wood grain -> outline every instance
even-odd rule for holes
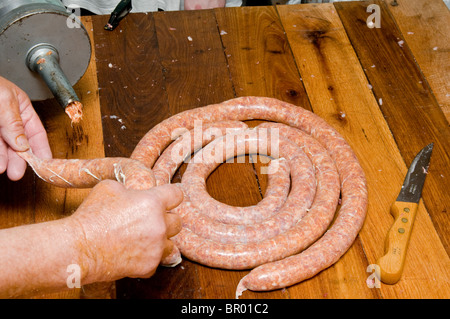
[[[139,14],[132,14],[122,21],[118,28],[113,32],[103,30],[106,16],[93,16],[93,23],[95,32],[94,37],[97,44],[95,48],[99,90],[105,148],[105,155],[109,157],[117,156],[122,157],[129,157],[142,136],[152,127],[165,118],[169,116],[169,112],[156,37],[153,15]],[[132,293],[139,292],[139,280],[124,279],[116,282],[117,298],[128,298]],[[174,278],[171,274],[166,275],[159,272],[155,277],[155,282],[165,282],[165,277]],[[152,292],[159,294],[158,285],[152,285]],[[127,287],[129,283],[133,283],[128,292],[122,287]]]
[[[373,87],[373,91],[405,162],[409,165],[420,150],[431,142],[435,142],[431,161],[425,185],[423,191],[423,198],[434,225],[448,254],[450,247],[450,239],[447,232],[450,227],[450,219],[448,215],[450,199],[450,179],[445,176],[450,176],[450,128],[446,119],[423,75],[410,51],[407,43],[402,43],[402,36],[390,14],[384,2],[375,2],[381,9],[382,24],[380,29],[366,27],[366,10],[368,2],[336,3],[335,6],[345,27],[349,37],[370,83]]]
[[[309,281],[319,280],[323,273],[335,278],[343,278],[338,270],[352,267],[360,263],[359,272],[351,273],[357,277],[350,283],[344,280],[340,282],[348,291],[361,296],[367,296],[373,294],[386,298],[398,296],[397,292],[413,287],[408,297],[434,296],[433,285],[408,281],[419,273],[432,277],[439,276],[439,285],[445,290],[447,286],[448,271],[444,270],[448,263],[448,257],[440,241],[424,206],[419,207],[420,222],[416,223],[403,278],[396,286],[384,286],[378,292],[368,288],[365,281],[368,276],[365,268],[370,264],[374,264],[378,256],[383,254],[384,239],[392,223],[392,218],[389,213],[390,206],[397,195],[407,169],[393,137],[375,98],[369,87],[366,77],[335,8],[330,3],[320,5],[306,5],[287,7],[279,6],[278,11],[300,71],[313,110],[339,131],[353,148],[366,174],[369,193],[369,206],[366,220],[358,240],[338,263]],[[429,249],[432,244],[434,255],[432,263],[442,271],[436,274],[419,256],[419,251]],[[420,247],[420,239],[426,236],[430,239],[427,246]],[[358,246],[362,247],[364,251],[358,251]],[[338,284],[333,291],[339,291]],[[361,266],[366,262],[366,267]]]
[[[153,15],[137,14],[128,16],[114,32],[104,31],[105,16],[93,16],[96,59],[98,74],[99,91],[104,133],[105,152],[107,156],[118,156],[129,157],[135,146],[146,132],[157,123],[170,116],[161,68],[159,55],[154,27]]]
[[[312,110],[340,132],[357,152],[357,156],[363,164],[369,154],[365,152],[371,148],[364,133],[365,128],[375,124],[372,118],[366,116],[372,111],[362,108],[366,105],[373,104],[373,100],[356,57],[333,7],[329,5],[303,5],[287,7],[278,5],[277,9],[306,89],[311,105]],[[366,298],[375,298],[379,295],[379,291],[367,288],[366,279],[369,275],[365,270],[370,263],[364,254],[365,243],[361,234],[352,247],[339,262],[307,281],[299,285],[299,298],[307,293],[310,298],[339,298],[341,293],[355,297]],[[354,267],[359,264],[358,271],[345,273],[344,269]],[[373,201],[369,198],[369,207],[368,218],[370,218]],[[379,155],[377,162],[383,162],[386,160]],[[369,192],[374,185],[369,182]],[[367,167],[363,167],[367,174]]]
[[[450,122],[450,18],[449,11],[444,2],[440,0],[430,0],[426,1],[416,0],[398,0],[398,6],[388,5],[389,10],[395,19],[397,25],[409,47],[426,79],[432,91],[448,122]]]
[[[302,107],[310,110],[309,102],[287,39],[274,7],[244,7],[238,8],[215,9],[215,13],[223,45],[230,72],[230,76],[237,96],[270,96]]]
[[[220,102],[234,97],[234,93],[229,80],[229,75],[215,18],[211,9],[206,11],[160,12],[155,14],[155,21],[162,67],[170,106],[173,115],[183,110]]]

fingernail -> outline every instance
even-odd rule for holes
[[[25,135],[21,134],[16,139],[16,145],[17,145],[19,149],[24,151],[30,148],[28,141]]]

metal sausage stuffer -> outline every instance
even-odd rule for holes
[[[89,64],[91,53],[91,46],[89,37],[86,30],[82,24],[71,10],[66,9],[59,0],[0,0],[0,75],[15,83],[28,94],[31,100],[44,100],[54,96],[61,106],[65,109],[70,103],[80,101],[72,87],[84,74]]]

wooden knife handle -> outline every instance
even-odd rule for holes
[[[380,280],[386,284],[395,284],[401,278],[410,237],[418,205],[417,203],[401,202],[396,201],[391,208],[391,213],[394,217],[394,223],[387,235],[385,245],[385,255],[380,258],[377,262],[377,264],[380,268]]]

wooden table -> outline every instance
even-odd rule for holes
[[[85,107],[85,117],[81,125],[73,127],[54,100],[34,104],[46,127],[55,158],[89,158],[109,156],[129,156],[141,137],[154,125],[180,111],[247,95],[268,96],[287,101],[312,111],[323,118],[343,135],[355,151],[367,175],[369,198],[368,214],[362,230],[351,248],[336,264],[312,278],[292,287],[271,292],[244,292],[244,298],[450,298],[449,250],[450,155],[450,13],[441,0],[398,0],[398,6],[391,6],[390,1],[348,2],[330,4],[232,8],[184,12],[162,12],[128,15],[114,32],[103,31],[107,16],[84,17],[83,21],[92,38],[93,57],[89,69],[76,87]],[[234,298],[235,286],[248,271],[227,271],[210,268],[185,260],[177,268],[160,268],[151,279],[124,279],[115,283],[85,286],[81,289],[36,297],[69,298]],[[432,159],[408,252],[403,277],[396,285],[383,285],[379,288],[369,288],[365,280],[373,273],[367,268],[383,254],[385,236],[393,221],[388,209],[398,194],[408,167],[417,152],[431,142],[435,142]],[[58,189],[42,182],[29,170],[20,182],[9,182],[5,176],[0,176],[0,226],[4,228],[68,216],[77,208],[89,190]],[[222,164],[208,179],[208,190],[213,197],[232,205],[252,205],[261,200],[265,187],[265,177],[255,176],[254,164]],[[381,28],[368,28],[368,4],[377,4],[380,10]],[[182,167],[174,179],[179,182]]]

